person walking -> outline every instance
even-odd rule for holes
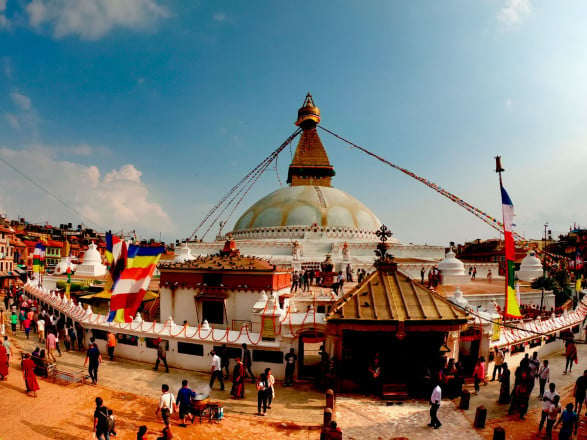
[[[542,409],[541,418],[538,429],[538,435],[540,436],[541,431],[544,425],[544,421],[548,423],[548,419],[551,406],[554,402],[556,396],[560,397],[555,391],[555,384],[550,382],[549,386],[549,390],[545,391],[542,397],[543,402]],[[558,413],[554,418],[555,422],[558,415]],[[548,425],[547,430],[548,432]],[[552,424],[551,427],[552,430]]]
[[[221,365],[221,361],[220,357],[216,354],[214,350],[209,353],[212,357],[211,366],[211,376],[209,384],[210,389],[212,389],[214,384],[215,380],[218,379],[220,383],[220,390],[223,391],[225,390]]]
[[[101,440],[110,440],[108,418],[108,408],[103,405],[103,399],[100,397],[96,397],[95,401],[96,405],[96,408],[94,412],[94,425],[93,429],[95,434],[96,439]]]
[[[266,378],[267,376],[268,389],[266,390],[267,394],[267,409],[271,409],[271,405],[272,401],[275,397],[275,391],[274,387],[275,383],[275,379],[272,373],[270,368],[266,368],[265,370]]]
[[[23,356],[22,366],[23,372],[23,377],[25,382],[25,386],[27,394],[31,392],[33,393],[33,397],[37,397],[37,392],[40,388],[37,381],[36,376],[34,372],[35,364],[31,357],[27,352]]]
[[[93,343],[88,350],[84,365],[85,367],[89,362],[88,371],[89,375],[92,380],[92,384],[96,386],[98,379],[98,369],[99,365],[102,361],[100,352],[96,343]]]
[[[442,425],[437,416],[438,409],[439,409],[442,398],[442,393],[440,385],[437,383],[432,392],[430,400],[430,416],[431,420],[428,426],[432,427],[436,429],[440,428]]]
[[[46,339],[47,359],[52,359],[53,362],[56,362],[56,359],[54,353],[56,346],[56,337],[54,333],[52,332],[48,332]]]
[[[563,372],[563,374],[571,373],[573,364],[573,362],[578,363],[577,349],[573,340],[566,340],[566,354],[565,352],[566,362],[565,369]]]
[[[9,367],[8,354],[6,348],[2,343],[2,341],[0,341],[0,374],[1,378],[0,380],[7,380],[6,377],[9,373]]]
[[[285,371],[285,377],[284,386],[293,386],[293,381],[295,366],[297,360],[297,356],[295,353],[294,348],[290,348],[290,352],[285,355],[284,360],[286,364]]]
[[[229,351],[226,345],[227,344],[223,344],[221,348],[220,355],[219,353],[221,360],[221,371],[225,370],[226,371],[226,375],[224,375],[224,379],[228,379],[228,378],[230,374],[229,369]]]
[[[236,399],[240,399],[244,397],[245,389],[244,382],[246,377],[246,373],[245,368],[242,362],[240,357],[237,357],[235,366],[233,372],[233,385],[230,394]]]
[[[561,413],[560,397],[558,394],[553,397],[553,402],[549,404],[548,414],[546,423],[545,440],[552,440],[552,433],[553,427],[556,421],[559,414]]]
[[[474,380],[475,394],[479,394],[480,390],[480,383],[482,380],[485,381],[485,361],[483,356],[480,356],[474,368],[473,374]]]
[[[168,427],[170,423],[169,416],[174,412],[176,408],[175,399],[172,393],[169,392],[169,386],[166,384],[162,384],[162,393],[160,397],[158,406],[156,410],[156,416],[161,412],[162,419],[166,427]]]
[[[12,348],[12,344],[9,339],[7,335],[4,336],[4,340],[2,343],[4,346],[6,350],[7,354],[7,359],[9,363],[10,356],[13,352]]]
[[[169,370],[168,365],[166,359],[166,341],[163,341],[160,337],[156,339],[157,345],[157,359],[155,365],[153,369],[154,371],[158,371],[158,367],[160,362],[163,362],[164,365],[166,370],[164,371],[169,374]]]
[[[242,347],[242,356],[241,358],[246,371],[250,374],[252,384],[253,383],[255,383],[255,377],[252,371],[252,359],[250,350],[247,348],[247,344],[243,342]]]
[[[501,376],[503,370],[503,366],[505,358],[505,356],[504,351],[500,348],[496,348],[495,352],[494,361],[494,367],[491,381],[495,381],[496,379],[496,372],[498,376],[498,381]]]
[[[115,360],[114,359],[114,351],[117,343],[116,339],[116,335],[113,332],[109,331],[107,335],[107,349],[110,360],[111,361]]]
[[[580,415],[581,413],[582,405],[585,400],[587,392],[587,370],[584,370],[583,375],[579,377],[576,381],[574,388],[573,395],[575,399],[575,406],[577,414]]]
[[[256,385],[258,393],[258,416],[265,416],[267,408],[267,394],[268,386],[267,377],[265,373],[262,372]],[[260,410],[263,409],[263,411]]]
[[[179,408],[179,417],[182,422],[180,425],[182,427],[186,427],[189,416],[192,411],[191,404],[192,399],[196,396],[195,392],[188,387],[188,381],[184,379],[182,382],[182,388],[178,392],[176,402],[176,404]],[[196,416],[192,415],[191,422],[193,423],[195,417]]]
[[[40,343],[44,343],[45,341],[45,320],[41,317],[40,316],[37,322],[37,331]]]
[[[561,429],[559,435],[559,440],[570,440],[572,435],[576,436],[578,427],[578,419],[577,415],[573,410],[573,403],[568,403],[565,409],[556,423],[555,422],[554,429],[562,422]]]
[[[425,268],[423,265],[420,271],[421,281],[422,284],[424,284],[425,272]]]
[[[537,376],[539,380],[539,398],[543,399],[545,391],[545,386],[548,381],[549,383],[550,375],[549,360],[544,360],[542,365],[538,371]]]

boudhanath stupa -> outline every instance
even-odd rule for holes
[[[375,213],[358,199],[331,185],[335,172],[317,131],[317,125],[320,121],[320,110],[309,93],[298,113],[296,124],[302,131],[296,150],[289,168],[287,182],[289,186],[272,192],[251,205],[236,222],[231,234],[242,254],[264,258],[276,264],[292,267],[296,270],[317,269],[328,256],[336,271],[345,270],[349,264],[353,270],[360,268],[371,270],[375,258],[374,251],[379,240],[375,233],[383,224]],[[394,236],[387,241],[392,245],[390,251],[397,259],[401,267],[401,259],[410,259],[435,264],[444,257],[444,246],[418,246],[401,244]],[[201,256],[218,253],[224,245],[224,235],[213,242],[187,242],[192,255]],[[180,248],[179,252],[186,252]]]

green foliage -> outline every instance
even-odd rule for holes
[[[88,289],[88,284],[82,281],[83,282],[73,282],[72,281],[70,290],[73,292],[80,291],[87,291]],[[55,283],[57,284],[56,285],[57,289],[65,289],[66,287],[66,283],[68,283],[64,280],[60,280]]]
[[[569,285],[569,281],[567,272],[563,270],[556,270],[551,272],[551,277],[540,277],[533,281],[531,285],[533,289],[543,289],[547,291],[552,291],[555,296],[555,304],[557,307],[563,305],[568,300],[572,298],[572,291]]]

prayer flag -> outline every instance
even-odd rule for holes
[[[128,244],[126,250],[126,265],[120,272],[116,280],[113,279],[112,294],[110,302],[110,313],[108,319],[111,322],[131,322],[146,293],[152,275],[155,269],[161,255],[166,249],[162,246],[142,246],[134,244]]]
[[[44,270],[45,251],[46,247],[40,242],[36,244],[33,254],[33,272],[40,273]]]
[[[515,245],[513,235],[513,223],[514,209],[513,204],[509,196],[504,187],[500,183],[502,202],[502,206],[504,230],[504,242],[505,252],[506,274],[505,316],[515,318],[520,318],[521,316],[519,305],[516,293],[515,280]]]
[[[109,266],[109,270],[113,283],[119,278],[120,274],[124,269],[126,265],[127,253],[127,243],[120,238],[109,233],[106,233],[106,248],[105,255]]]

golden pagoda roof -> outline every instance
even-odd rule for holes
[[[317,132],[316,126],[320,121],[320,110],[315,105],[312,97],[308,92],[303,107],[299,109],[296,124],[302,128],[302,133],[293,158],[289,168],[287,182],[293,186],[304,185],[331,186],[331,178],[335,173],[333,167],[330,163],[328,156]]]
[[[398,271],[392,272],[375,271],[371,274],[359,285],[342,296],[332,307],[326,318],[329,321],[371,321],[375,323],[385,323],[402,321],[407,324],[411,322],[421,325],[427,323],[433,324],[438,323],[463,325],[467,323],[467,313],[455,307],[452,303],[411,280],[408,276]]]

